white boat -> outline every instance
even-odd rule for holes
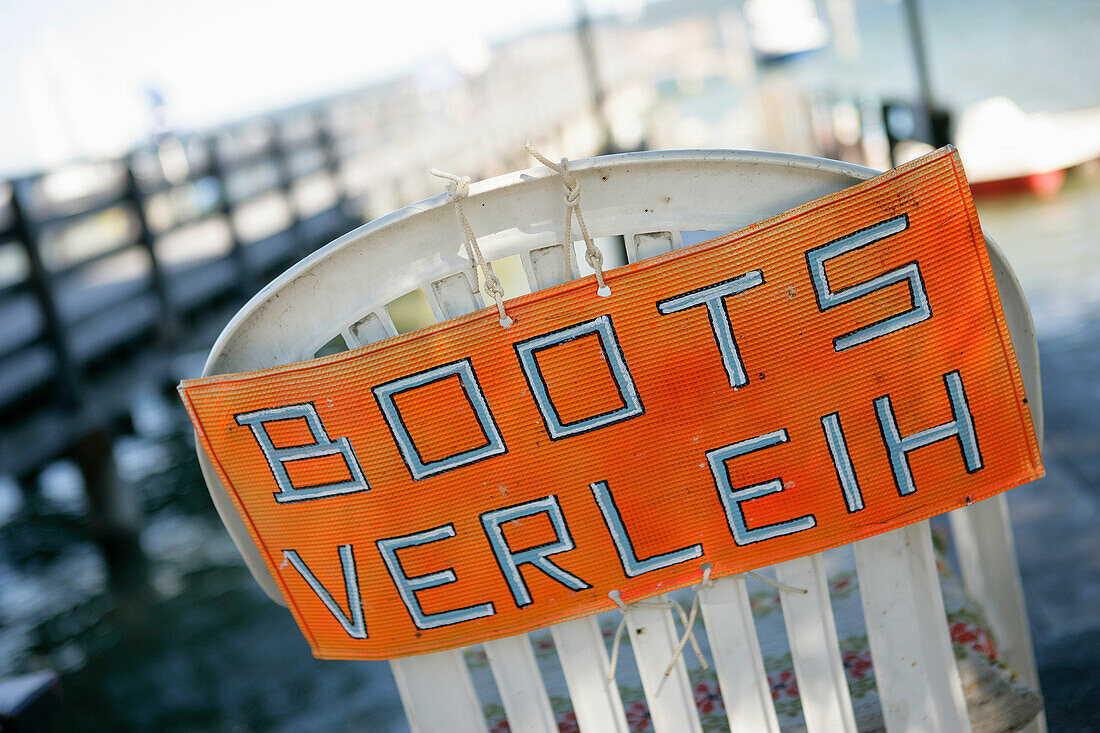
[[[1058,113],[1027,113],[1006,97],[995,97],[969,106],[963,111],[958,124],[955,137],[972,188],[978,193],[995,193],[1026,190],[1045,195],[1052,195],[1061,189],[1068,169],[1100,157],[1100,108]]]

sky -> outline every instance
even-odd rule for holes
[[[576,0],[214,0],[0,0],[0,177],[32,172],[69,159],[118,155],[152,134],[147,88],[154,88],[165,98],[172,128],[202,129],[363,86],[398,72],[427,57],[456,58],[499,40],[538,28],[572,23]],[[958,108],[989,96],[1006,95],[1028,111],[1096,106],[1100,97],[1100,64],[1092,63],[1100,19],[1100,0],[922,0],[934,85],[941,100]],[[914,94],[915,86],[900,0],[857,0],[864,56],[857,66],[820,63],[803,74],[806,83],[844,92]],[[639,13],[648,0],[585,0],[593,16],[613,14],[629,18]],[[712,0],[717,5],[738,0]]]
[[[393,2],[330,0],[263,0],[0,0],[0,120],[4,121],[4,135],[0,136],[0,174],[32,169],[80,155],[106,154],[126,148],[150,129],[146,87],[154,87],[165,97],[176,127],[200,128],[364,85],[408,67],[419,58],[473,47],[538,27],[568,23],[574,14],[574,0],[486,0]],[[592,14],[637,12],[643,0],[587,0]]]

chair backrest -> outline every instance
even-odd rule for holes
[[[265,288],[229,323],[207,361],[205,375],[253,370],[310,359],[338,336],[351,349],[397,334],[386,305],[421,287],[435,318],[442,321],[486,306],[470,289],[471,272],[454,212],[445,195],[438,195],[358,228],[303,260]],[[686,232],[728,232],[867,179],[877,172],[839,162],[771,153],[719,151],[682,151],[616,155],[572,162],[571,167],[581,185],[583,214],[593,237],[623,237],[627,258],[633,262],[683,246]],[[926,521],[855,543],[861,593],[887,727],[921,725],[936,730],[966,730],[969,724],[951,646]],[[464,207],[488,261],[518,256],[531,291],[553,286],[565,280],[560,177],[541,167],[472,184]],[[855,730],[851,703],[841,662],[821,557],[812,555],[775,566],[779,581],[809,590],[806,594],[782,594],[784,617],[808,729],[828,731]],[[953,520],[965,582],[987,609],[1006,655],[1033,685],[1036,680],[1003,497],[962,509]],[[731,726],[733,730],[778,731],[778,724],[755,633],[744,579],[729,576],[701,592],[701,608]],[[485,729],[484,717],[460,651],[448,651],[397,659],[391,664],[414,731]],[[641,606],[627,614],[631,641],[655,730],[700,730],[691,687],[682,660],[657,696],[656,689],[679,640],[670,610]],[[583,731],[626,731],[626,722],[616,686],[607,684],[608,654],[596,620],[590,616],[550,628],[578,721]],[[520,636],[489,641],[484,646],[513,730],[558,731],[529,641]],[[1034,332],[1023,293],[997,248],[986,239],[1039,436],[1043,423]],[[275,584],[201,448],[198,454],[216,507],[258,582],[275,600],[281,600]]]

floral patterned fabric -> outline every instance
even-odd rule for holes
[[[980,733],[1018,730],[1032,720],[1042,707],[1039,695],[1021,682],[998,658],[995,644],[980,615],[942,559],[943,537],[937,537],[938,564],[953,646],[974,731]],[[825,558],[841,656],[859,729],[864,732],[885,730],[875,685],[873,662],[864,626],[853,554],[849,547],[827,552]],[[798,687],[787,642],[778,589],[749,577],[750,600],[763,659],[781,729],[793,732],[805,730]],[[529,635],[562,733],[579,731],[549,632],[544,630]],[[704,670],[688,645],[684,657],[704,731],[729,731],[720,689],[713,670]],[[642,733],[653,729],[628,641],[624,640],[616,673],[629,730]],[[467,649],[466,656],[492,733],[511,731],[484,652],[480,646]],[[600,625],[609,648],[620,616],[617,611],[599,615]],[[694,627],[705,657],[710,658],[701,616]],[[681,591],[674,595],[686,607],[691,601],[691,591]]]

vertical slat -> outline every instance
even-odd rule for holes
[[[951,645],[942,595],[939,585],[928,522],[924,521],[863,540],[854,545],[859,576],[860,590],[878,690],[887,729],[891,731],[970,731],[970,726],[961,684]]]
[[[609,660],[599,624],[595,615],[555,625],[550,628],[579,727],[585,733],[626,733],[628,728],[617,683],[608,680]]]
[[[808,591],[804,594],[780,590],[780,596],[793,664],[808,731],[829,733],[856,730],[852,704],[843,668],[822,558],[819,553],[789,561],[775,566],[777,578],[781,583]]]
[[[558,729],[550,702],[530,642],[525,634],[488,641],[483,645],[501,696],[510,728],[514,730],[550,733],[557,733]]]
[[[668,230],[655,232],[629,232],[624,235],[624,244],[629,262],[635,262],[672,251],[678,244],[682,244],[682,239],[679,231]]]
[[[654,728],[657,733],[665,731],[702,731],[683,659],[677,661],[669,678],[662,683],[664,672],[675,651],[678,641],[671,610],[634,605],[627,615],[627,627]],[[597,680],[588,682],[596,672],[606,676],[606,653],[593,618],[588,620],[592,628],[561,630],[566,624],[553,629],[564,671],[567,664],[574,667],[576,683],[567,678],[579,723],[582,708],[596,718],[588,730],[623,730],[626,724],[617,687]],[[522,259],[532,292],[566,282],[565,257],[570,256],[573,273],[577,272],[575,253],[558,245],[526,252]],[[631,246],[635,235],[627,233],[627,259],[632,262],[657,253]],[[558,639],[568,632],[577,646],[576,659],[569,650],[562,659],[562,648],[567,643]],[[599,666],[595,669],[583,670],[583,665],[593,657]],[[575,684],[590,688],[579,699]],[[671,234],[665,251],[672,251]],[[611,728],[606,721],[613,720]]]
[[[655,733],[676,733],[702,730],[698,716],[690,683],[682,656],[677,660],[668,678],[664,680],[664,673],[675,652],[679,640],[670,609],[656,607],[648,602],[631,605],[626,616],[629,635]],[[653,602],[667,601],[666,597],[659,596]]]
[[[387,310],[383,307],[368,314],[344,330],[342,334],[349,349],[373,343],[397,335],[397,331]]]
[[[627,725],[618,685],[608,680],[609,660],[597,617],[591,616],[554,625],[550,628],[580,730],[586,733],[626,733]],[[566,281],[566,256],[571,256],[572,271],[576,272],[576,261],[571,248],[567,250],[562,244],[532,250],[522,254],[521,259],[531,292],[558,285]]]
[[[560,284],[566,281],[565,257],[569,255],[572,272],[577,273],[577,263],[574,251],[571,247],[567,250],[563,245],[553,245],[547,247],[537,248],[523,254],[521,258],[531,291],[533,292]]]
[[[527,636],[520,635],[485,643],[485,647],[510,725],[515,730],[556,731],[553,713]],[[426,290],[429,302],[437,319],[453,318],[480,308],[483,304],[480,294],[472,292],[469,276],[466,272],[460,272],[433,283]]]
[[[462,653],[458,649],[429,654],[406,657],[390,661],[390,663],[412,733],[449,733],[453,731],[485,731],[487,725]]]
[[[1039,689],[1038,675],[1025,605],[1015,546],[1005,493],[955,511],[949,514],[954,544],[965,588],[970,596],[980,605],[991,627],[1001,660],[1018,673],[1023,681],[1035,689]],[[1046,733],[1045,716],[1041,711],[1035,721],[1025,729],[1026,733]]]
[[[471,274],[466,272],[459,272],[432,283],[424,290],[434,316],[438,321],[442,321],[472,312],[483,307],[484,302],[480,294],[473,289],[478,283],[471,283]]]
[[[429,733],[456,730],[485,730],[487,725],[461,651],[451,650],[430,654],[401,658],[390,662],[411,729],[415,733]],[[352,348],[369,344],[397,333],[384,307],[370,313],[343,331],[343,335],[348,346]]]
[[[413,733],[443,733],[460,730],[485,730],[487,726],[482,709],[461,651],[451,650],[391,660],[390,664]],[[397,334],[384,307],[367,315],[342,332],[349,348],[365,345]]]
[[[742,577],[735,576],[718,580],[711,586],[700,589],[700,606],[731,731],[759,731],[763,733],[778,733],[779,725],[757,637],[745,581]]]

